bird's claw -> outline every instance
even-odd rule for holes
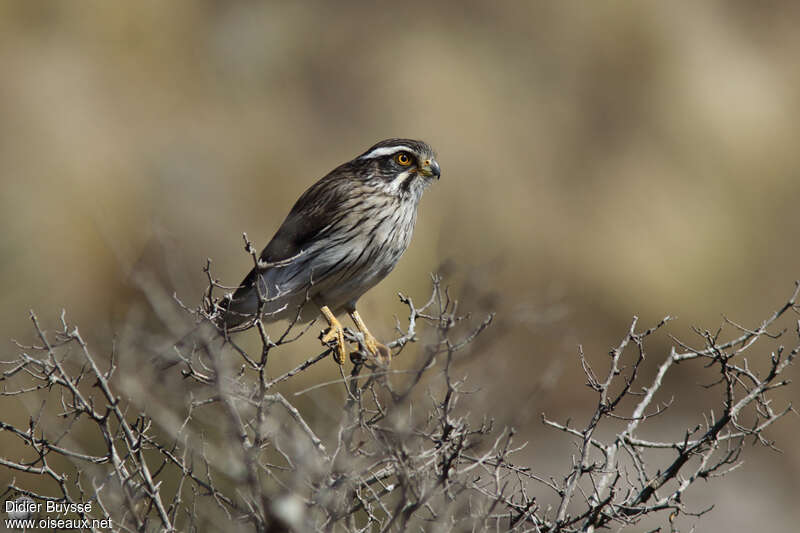
[[[377,360],[381,365],[387,366],[390,364],[392,355],[390,349],[385,345],[379,342],[373,335],[368,332],[364,332],[364,344],[367,349]]]
[[[344,335],[344,330],[341,324],[334,318],[331,322],[330,327],[320,334],[321,343],[328,344],[334,341],[337,343],[333,353],[334,358],[339,365],[343,365],[345,363],[347,352]]]

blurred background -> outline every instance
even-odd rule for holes
[[[531,443],[524,459],[541,472],[565,472],[569,459],[550,445],[561,437],[541,426],[538,413],[584,422],[594,401],[576,359],[578,346],[600,358],[623,337],[634,313],[646,327],[668,314],[678,317],[668,331],[690,341],[692,325],[715,330],[724,316],[755,327],[789,296],[800,273],[798,234],[800,99],[800,7],[797,3],[707,2],[567,3],[456,1],[432,3],[316,2],[1,2],[0,9],[0,274],[5,289],[0,314],[1,353],[15,354],[10,338],[32,341],[28,309],[36,309],[46,327],[55,328],[62,307],[99,353],[109,352],[112,340],[133,316],[148,321],[143,297],[131,281],[132,272],[148,271],[191,307],[199,303],[206,280],[202,268],[208,257],[219,280],[235,286],[252,265],[242,246],[242,232],[264,247],[303,189],[384,137],[422,138],[438,150],[443,178],[424,195],[413,243],[394,273],[361,300],[362,313],[378,338],[388,338],[405,311],[395,295],[399,290],[421,301],[429,295],[429,272],[442,273],[467,310],[478,316],[494,310],[498,316],[486,342],[462,366],[479,391],[470,410],[489,404],[500,423],[516,425]],[[694,488],[695,505],[716,504],[712,514],[698,522],[700,531],[789,531],[800,519],[796,498],[800,491],[800,422],[790,416],[769,432],[784,452],[748,449],[743,467],[726,478]],[[688,400],[685,419],[672,419],[677,431],[698,421],[692,409],[698,383],[688,365],[670,386],[678,399]],[[276,364],[291,367],[319,348],[314,338]],[[665,336],[650,348],[654,363],[662,359],[671,342]],[[314,380],[337,375],[333,365],[318,366]]]

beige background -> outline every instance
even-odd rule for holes
[[[575,358],[578,344],[599,357],[623,335],[634,313],[648,326],[667,314],[679,316],[669,331],[688,339],[691,324],[714,329],[725,315],[753,327],[784,301],[800,274],[798,245],[800,73],[800,7],[791,1],[763,7],[750,2],[493,2],[463,0],[446,2],[0,2],[0,275],[4,293],[0,316],[0,338],[32,339],[26,311],[33,307],[52,328],[63,306],[100,353],[143,301],[128,279],[138,268],[158,271],[164,284],[193,306],[199,301],[206,257],[224,282],[235,285],[250,266],[240,242],[243,231],[263,247],[298,196],[313,181],[383,137],[406,136],[424,139],[438,149],[443,178],[424,196],[414,242],[394,273],[362,300],[363,313],[380,338],[391,335],[394,314],[404,313],[394,294],[400,289],[420,300],[427,296],[429,271],[445,272],[469,311],[499,313],[484,347],[463,365],[481,389],[472,408],[521,427],[532,442],[523,460],[544,472],[565,472],[569,461],[537,420],[540,412],[583,420],[590,401]],[[768,433],[786,453],[748,449],[745,466],[725,480],[700,484],[691,493],[697,503],[717,503],[712,515],[698,522],[700,531],[790,531],[800,518],[796,502],[800,487],[799,421],[791,416]],[[689,416],[697,390],[692,368],[682,368],[671,386]],[[309,352],[287,350],[285,366],[301,360]],[[656,361],[670,343],[663,337],[651,347]],[[670,420],[676,433],[696,418]],[[16,349],[5,341],[1,353],[13,355]]]

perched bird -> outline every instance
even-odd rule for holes
[[[246,330],[259,314],[266,323],[299,316],[301,321],[310,321],[321,313],[330,326],[321,337],[323,343],[336,342],[335,359],[343,365],[347,354],[342,325],[335,316],[342,311],[347,312],[364,338],[364,343],[373,355],[386,362],[390,356],[389,350],[372,335],[356,309],[358,299],[390,273],[409,244],[416,220],[418,204],[423,192],[433,179],[440,177],[440,167],[430,146],[423,142],[409,139],[388,139],[379,142],[358,157],[337,167],[303,193],[260,256],[259,264],[246,276],[236,291],[222,301],[217,327],[226,331]]]

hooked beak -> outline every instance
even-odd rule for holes
[[[440,167],[438,163],[433,159],[428,159],[424,161],[419,170],[420,174],[427,177],[436,177],[438,180],[440,177]]]

